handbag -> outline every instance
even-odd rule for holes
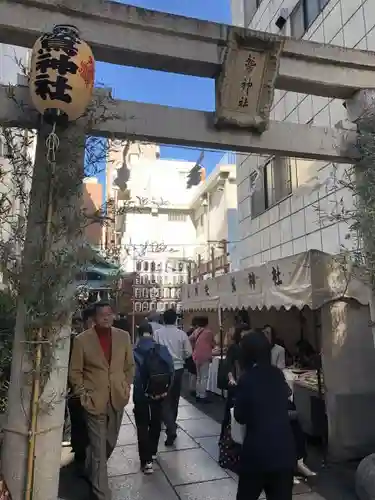
[[[246,432],[246,426],[238,423],[235,418],[234,415],[234,408],[230,408],[231,418],[231,436],[234,442],[241,445],[243,444]]]
[[[190,374],[195,375],[197,374],[196,366],[192,356],[189,356],[185,361],[184,367]]]

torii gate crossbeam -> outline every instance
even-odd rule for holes
[[[355,132],[342,130],[283,122],[271,122],[270,128],[260,135],[250,133],[246,130],[218,130],[213,126],[214,114],[205,112],[175,108],[164,106],[109,99],[105,101],[105,113],[108,119],[100,121],[103,111],[103,89],[97,89],[100,99],[101,106],[92,106],[98,116],[93,121],[92,135],[112,138],[142,140],[167,144],[176,144],[242,152],[251,152],[261,154],[284,154],[292,157],[307,158],[313,157],[318,160],[333,161],[340,163],[349,163],[353,161],[355,151],[346,148],[355,141]],[[9,87],[0,86],[0,123],[4,125],[36,130],[39,118],[31,103],[28,87],[13,87],[13,99],[8,98]]]
[[[114,64],[140,67],[211,78],[215,78],[219,73],[231,26],[157,12],[109,1],[93,0],[1,0],[0,5],[0,42],[31,48],[39,34],[51,28],[51,24],[73,24],[79,29],[83,37],[93,49],[96,59]],[[375,87],[375,53],[326,45],[308,41],[285,38],[285,44],[281,55],[279,73],[274,87],[284,90],[343,99],[350,98],[357,90]],[[265,35],[258,31],[260,37]]]
[[[111,1],[95,0],[1,0],[0,5],[0,42],[31,48],[38,36],[57,24],[74,24],[92,48],[97,60],[123,65],[127,65],[212,78],[217,78],[222,70],[224,57],[228,50],[230,38],[238,28],[139,8]],[[148,104],[108,100],[108,107],[114,111],[113,118],[94,126],[93,135],[144,140],[170,144],[178,144],[251,153],[273,154],[352,164],[356,151],[351,146],[355,141],[355,132],[341,129],[280,122],[271,122],[267,130],[259,135],[248,128],[239,126],[218,128],[215,123],[215,114]],[[275,36],[243,29],[243,33],[259,40],[271,38],[283,42],[275,84],[275,88],[336,98],[349,98],[359,89],[375,87],[375,54]],[[36,125],[25,87],[16,89],[19,100],[30,113],[28,118],[7,98],[5,89],[0,87],[0,123],[28,128]]]

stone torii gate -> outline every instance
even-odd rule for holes
[[[79,28],[82,37],[92,47],[96,60],[121,65],[126,65],[216,79],[216,111],[211,113],[149,104],[107,100],[108,120],[94,122],[91,134],[113,138],[153,141],[163,143],[264,154],[288,156],[352,164],[356,159],[356,127],[331,128],[268,121],[274,88],[333,98],[346,99],[348,108],[356,119],[367,108],[366,89],[375,88],[375,54],[275,36],[234,27],[147,10],[104,0],[1,0],[0,5],[0,42],[31,48],[38,36],[56,24],[69,24]],[[33,500],[56,500],[60,457],[60,444],[64,401],[56,404],[51,413],[40,418],[40,430],[36,451]],[[17,423],[23,432],[6,432],[10,454],[3,463],[5,478],[15,500],[23,499],[26,456],[27,416],[20,416],[19,402],[15,398],[7,426]],[[36,130],[38,118],[31,105],[27,87],[13,87],[14,99],[9,99],[7,87],[0,87],[0,124]],[[42,178],[43,161],[37,162],[34,171],[32,200],[39,209],[44,206],[36,187]],[[61,376],[61,369],[66,373],[67,355],[61,357],[60,373],[51,374],[58,391],[65,391],[66,378]],[[20,384],[19,375],[12,373],[12,383]],[[22,342],[22,333],[17,328],[16,341]],[[79,123],[75,127],[76,133],[83,133]],[[31,205],[29,225],[33,222],[33,210]],[[64,151],[64,137],[61,137],[60,150]],[[43,429],[49,432],[48,438],[43,437]],[[98,117],[103,110],[97,110]]]

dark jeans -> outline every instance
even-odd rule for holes
[[[174,377],[173,381],[167,396],[164,401],[163,406],[163,420],[165,424],[166,428],[166,432],[168,437],[175,437],[177,433],[177,427],[176,423],[178,411],[179,401],[181,393],[182,380],[184,371],[183,367],[183,369],[175,370]]]
[[[87,426],[86,422],[85,413],[81,405],[80,399],[76,397],[70,397],[68,400],[68,407],[70,416],[71,428],[71,443],[72,449],[75,455],[75,459],[80,462],[84,462],[86,458],[86,449],[89,443],[88,436]]]
[[[161,429],[162,409],[162,401],[135,401],[134,413],[137,432],[139,456],[142,468],[147,463],[152,462],[152,456],[156,455],[157,451]]]
[[[267,500],[292,500],[293,490],[293,480],[294,476],[293,471],[287,469],[273,472],[253,473],[240,473],[236,500],[258,500],[263,490],[264,490]]]

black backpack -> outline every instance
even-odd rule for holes
[[[162,357],[160,351],[160,344],[155,344],[148,352],[144,359],[143,370],[143,385],[145,396],[150,399],[159,400],[166,397],[172,382],[172,375],[168,364]]]

